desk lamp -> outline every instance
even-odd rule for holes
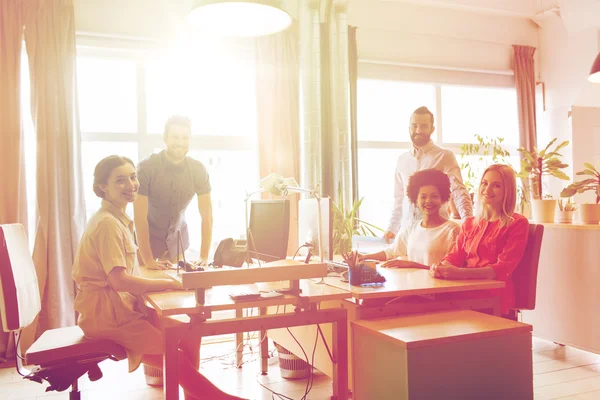
[[[278,196],[287,196],[291,192],[308,194],[315,198],[317,203],[317,216],[318,220],[317,226],[319,242],[319,252],[320,262],[324,264],[323,255],[322,222],[320,196],[317,190],[310,190],[299,187],[294,178],[284,178],[280,175],[273,173],[262,179],[260,183],[261,187],[263,190]],[[324,283],[323,277],[319,283]]]

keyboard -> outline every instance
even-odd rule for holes
[[[329,269],[331,269],[337,271],[343,272],[348,270],[348,266],[347,264],[343,262],[333,261],[327,261],[328,270]]]
[[[261,293],[255,292],[236,292],[234,293],[230,293],[229,296],[233,301],[247,301],[256,300],[261,298]]]

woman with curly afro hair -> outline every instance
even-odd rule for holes
[[[417,220],[410,225],[402,228],[392,244],[385,250],[379,252],[359,256],[360,259],[369,259],[381,261],[386,261],[381,267],[406,268],[416,268],[429,269],[431,265],[439,263],[454,245],[460,228],[456,223],[445,218],[440,215],[440,210],[448,201],[450,197],[450,180],[446,174],[436,169],[425,169],[417,172],[410,177],[406,189],[407,197],[423,214],[423,219]]]

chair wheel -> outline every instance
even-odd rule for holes
[[[96,381],[102,378],[103,374],[98,365],[94,365],[90,367],[88,371],[88,376],[91,382],[92,381]]]

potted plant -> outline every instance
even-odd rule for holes
[[[475,133],[477,143],[461,144],[461,162],[460,166],[465,186],[472,197],[478,185],[478,181],[481,177],[481,174],[489,164],[499,163],[510,164],[510,153],[501,146],[504,140],[502,137],[494,138],[483,137]],[[478,164],[468,160],[466,156],[472,156],[479,155]],[[488,156],[491,156],[491,163],[488,160]]]
[[[362,198],[352,204],[350,209],[345,208],[342,201],[341,188],[340,186],[338,193],[339,204],[333,202],[333,254],[345,254],[352,250],[352,235],[371,236],[377,236],[374,230],[383,232],[384,230],[367,222],[363,221],[358,218],[358,212],[364,198]]]
[[[596,204],[580,204],[580,218],[582,223],[587,224],[598,224],[600,220],[600,172],[590,163],[584,163],[585,170],[575,173],[579,176],[586,176],[590,177],[571,184],[561,192],[560,197],[571,197],[578,193],[582,193],[586,191],[594,191],[596,196]]]
[[[482,173],[490,164],[500,163],[510,165],[510,152],[503,147],[504,139],[503,137],[490,138],[475,134],[477,143],[461,144],[461,161],[460,168],[464,183],[471,196],[472,201]],[[527,198],[524,187],[521,181],[517,188],[517,212],[523,214],[527,214]],[[470,160],[466,157],[479,155],[476,161]],[[454,208],[452,212],[458,216],[458,212],[454,213]],[[449,205],[454,206],[449,201]]]
[[[559,209],[556,220],[557,223],[572,223],[573,219],[573,214],[577,208],[576,204],[572,202],[571,198],[569,198],[564,202],[563,199],[559,199],[558,202]]]
[[[533,153],[521,147],[517,150],[524,155],[521,161],[521,170],[517,176],[523,179],[530,179],[532,196],[531,205],[532,219],[537,222],[546,223],[550,223],[554,221],[556,205],[556,200],[544,198],[543,191],[542,180],[544,175],[548,175],[565,180],[569,180],[569,177],[561,170],[569,166],[563,162],[558,158],[563,156],[557,152],[568,145],[570,141],[565,141],[558,145],[552,151],[550,149],[557,139],[555,137],[543,150],[539,151],[535,147]]]

